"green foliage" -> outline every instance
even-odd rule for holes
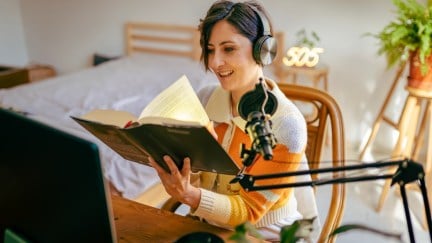
[[[380,40],[380,46],[378,52],[381,55],[386,55],[388,66],[389,68],[402,61],[406,61],[412,52],[418,51],[421,64],[422,64],[422,71],[425,72],[427,68],[425,61],[426,57],[430,56],[432,44],[431,40],[432,36],[432,1],[428,0],[428,4],[423,5],[414,0],[393,0],[393,3],[397,10],[396,12],[397,18],[382,29],[383,30],[374,36]]]
[[[312,224],[316,217],[309,219],[304,219],[295,221],[292,225],[282,226],[280,233],[280,243],[295,243],[302,239],[308,238],[302,233],[301,234],[302,228],[312,229],[308,226]],[[399,242],[403,242],[401,233],[388,232],[364,225],[360,224],[345,224],[335,229],[328,237],[330,237],[344,233],[354,230],[367,232],[389,238]],[[262,237],[255,227],[250,222],[246,222],[237,226],[234,232],[229,239],[234,241],[238,243],[249,243],[247,236],[248,234],[258,239],[263,239]]]
[[[254,226],[250,222],[246,222],[244,223],[239,225],[235,227],[235,230],[233,235],[231,235],[229,239],[234,241],[238,243],[247,243],[249,242],[246,236],[248,234],[258,239],[262,239],[262,237]]]
[[[317,33],[313,31],[310,32],[310,36],[307,31],[303,28],[296,33],[297,40],[296,45],[299,46],[303,46],[311,48],[315,47],[320,40],[320,39]]]
[[[296,221],[291,225],[282,227],[280,234],[280,242],[283,243],[295,243],[300,239],[296,236],[296,232],[299,230],[300,226],[300,222]]]
[[[280,243],[297,243],[300,239],[304,239],[309,238],[313,223],[316,217],[309,219],[302,219],[294,221],[293,224],[282,227],[280,233]],[[248,243],[247,234],[248,234],[258,239],[262,239],[263,238],[255,227],[250,222],[246,222],[236,227],[234,232],[229,239],[234,241],[238,243]]]

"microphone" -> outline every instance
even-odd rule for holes
[[[274,134],[272,133],[270,116],[274,114],[278,105],[276,97],[265,87],[262,77],[260,81],[257,85],[256,83],[255,89],[243,95],[240,100],[238,106],[238,111],[240,116],[247,121],[245,128],[246,133],[248,134],[252,142],[252,146],[251,151],[246,151],[243,144],[242,148],[241,156],[243,159],[245,155],[254,155],[256,151],[261,154],[265,160],[271,160],[273,157],[273,152],[272,150],[276,144],[276,140]],[[247,166],[251,164],[254,156],[247,161],[247,156],[246,159],[246,163],[243,163]]]

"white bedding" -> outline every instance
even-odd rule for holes
[[[183,74],[187,76],[195,90],[213,82],[217,82],[213,74],[205,72],[201,64],[190,59],[178,57],[144,54],[138,54],[122,58],[74,73],[56,77],[39,82],[19,86],[9,89],[0,89],[0,106],[7,108],[11,107],[18,110],[28,112],[29,116],[60,129],[97,143],[101,152],[101,158],[105,175],[124,196],[132,199],[157,182],[158,178],[152,168],[125,160],[87,132],[70,118],[71,115],[78,116],[96,108],[108,108],[128,111],[138,115],[141,111],[152,98]]]

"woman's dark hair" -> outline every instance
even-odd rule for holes
[[[212,5],[208,11],[204,19],[201,19],[201,22],[199,26],[199,30],[201,34],[200,39],[200,44],[202,51],[201,56],[201,60],[204,64],[206,70],[209,70],[208,63],[208,44],[211,32],[215,24],[221,20],[225,20],[233,26],[242,35],[249,39],[253,44],[263,35],[263,24],[260,18],[254,9],[258,10],[263,15],[267,18],[267,21],[270,26],[270,30],[272,34],[272,26],[267,14],[261,5],[257,1],[236,2],[236,3],[226,0],[219,0]]]

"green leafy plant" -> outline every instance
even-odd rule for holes
[[[303,46],[311,48],[315,47],[320,42],[320,38],[316,32],[314,31],[312,31],[309,33],[303,28],[296,33],[297,40],[296,45],[299,46]]]
[[[280,233],[280,243],[295,243],[302,239],[304,240],[309,239],[310,234],[313,228],[312,227],[313,222],[315,219],[315,217],[310,219],[304,219],[293,222],[293,224],[282,227]],[[342,234],[354,230],[367,232],[378,235],[395,240],[399,242],[403,242],[402,235],[401,233],[397,233],[389,232],[373,228],[365,225],[359,224],[346,224],[340,226],[330,233],[329,237]],[[234,233],[228,238],[238,243],[248,243],[250,242],[247,237],[248,234],[258,239],[262,240],[263,238],[255,227],[250,222],[246,222],[235,227]]]
[[[246,222],[244,223],[239,225],[235,227],[234,233],[231,235],[229,239],[234,241],[238,243],[245,243],[249,242],[249,241],[246,236],[248,234],[258,239],[262,239],[263,238],[254,225],[253,226],[250,222]]]
[[[293,224],[284,226],[281,228],[280,235],[280,243],[295,243],[302,239],[309,239],[311,233],[313,229],[313,223],[316,217],[309,219],[302,219],[294,221]],[[234,241],[238,243],[248,243],[247,234],[248,234],[258,239],[262,240],[263,238],[257,229],[250,222],[246,222],[235,227],[234,233],[230,237],[229,239]]]
[[[425,62],[426,58],[431,54],[432,40],[431,42],[432,34],[432,0],[428,0],[427,4],[421,4],[416,1],[418,0],[393,0],[393,3],[396,8],[396,12],[397,18],[384,27],[381,32],[373,36],[379,39],[380,43],[378,54],[386,56],[387,62],[389,68],[408,59],[411,53],[418,52],[422,73],[425,74],[427,70],[427,66]]]
[[[299,241],[299,240],[303,240],[310,239],[311,234],[313,229],[313,223],[316,218],[317,217],[314,217],[310,219],[303,219],[294,221],[293,224],[285,226],[282,227],[280,233],[280,242],[283,243],[295,243]],[[307,240],[308,243],[311,240]]]

